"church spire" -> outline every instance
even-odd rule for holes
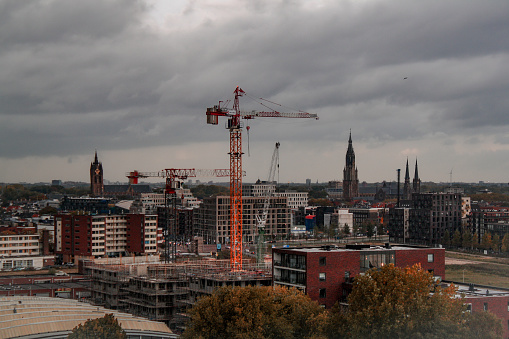
[[[358,174],[357,169],[355,165],[355,153],[353,148],[352,141],[351,131],[350,129],[348,144],[348,148],[346,154],[346,162],[343,173],[343,199],[347,200],[351,200],[354,198],[359,196],[358,187]]]
[[[420,193],[420,186],[421,180],[419,179],[418,170],[418,166],[417,159],[416,157],[415,170],[413,182],[413,192],[418,193]]]
[[[408,200],[412,199],[411,198],[411,189],[410,184],[409,167],[408,158],[407,156],[406,169],[404,182],[403,195],[403,199]]]
[[[417,157],[416,160],[415,167],[414,180],[416,179],[419,179],[418,172],[418,168]]]

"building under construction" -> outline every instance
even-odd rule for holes
[[[83,271],[91,277],[91,303],[119,310],[150,319],[164,322],[173,329],[181,328],[185,321],[186,309],[194,304],[200,296],[212,294],[216,288],[224,286],[270,286],[272,281],[272,273],[270,267],[264,264],[260,266],[244,259],[242,271],[232,271],[229,260],[200,259],[183,262],[171,263],[125,262],[84,262]]]

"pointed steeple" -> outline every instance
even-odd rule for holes
[[[412,190],[411,192],[410,182],[409,169],[408,158],[407,156],[406,169],[404,182],[403,193],[403,199],[408,200],[412,199],[411,198]]]
[[[94,163],[97,164],[98,163],[98,159],[97,150],[95,150],[95,159]]]
[[[352,143],[352,137],[350,129],[348,144],[348,148],[346,154],[346,162],[343,173],[343,199],[347,200],[351,200],[355,197],[359,196],[358,189],[358,172],[355,163],[355,154]]]
[[[416,160],[415,167],[414,180],[416,179],[419,179],[418,172],[418,168],[417,157]]]
[[[350,131],[348,145],[348,147],[346,155],[346,166],[355,166],[355,153],[353,149],[351,134],[351,129]]]
[[[407,158],[406,167],[405,182],[406,183],[407,181],[410,182],[409,169],[408,156]]]
[[[420,193],[420,186],[421,180],[419,179],[418,170],[418,165],[417,160],[416,158],[415,169],[415,170],[413,182],[413,192],[416,193]]]

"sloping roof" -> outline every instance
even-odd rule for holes
[[[152,321],[147,319],[93,305],[75,300],[67,299],[43,297],[13,296],[13,297],[0,297],[0,338],[64,338],[78,325],[90,319],[100,318],[107,314],[113,314],[127,334],[150,335],[162,338],[171,338],[175,337],[165,323]]]

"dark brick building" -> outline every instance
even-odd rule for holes
[[[390,209],[389,226],[390,241],[411,243],[415,244],[432,245],[441,244],[446,231],[453,235],[457,229],[461,231],[461,217],[462,203],[461,194],[451,193],[413,193],[408,214],[408,229],[404,230],[407,221],[400,219],[406,215],[397,208]],[[404,235],[404,239],[400,238]]]

